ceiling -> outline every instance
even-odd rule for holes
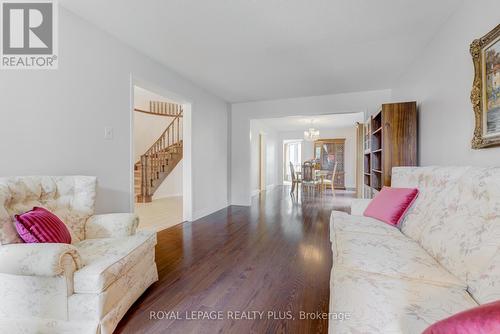
[[[354,126],[356,122],[363,122],[364,118],[364,113],[345,113],[343,114],[334,114],[310,116],[294,116],[277,118],[273,118],[253,120],[258,122],[271,129],[279,132],[290,131],[302,131],[312,127],[321,130],[341,128],[350,127]]]
[[[211,0],[59,0],[63,6],[204,88],[230,102],[238,102],[391,88],[397,78],[412,62],[432,38],[434,34],[462,1],[451,0]]]

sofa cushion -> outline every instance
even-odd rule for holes
[[[480,304],[491,302],[496,300],[500,300],[500,245],[499,249],[484,269],[473,272],[468,279],[468,290],[477,302],[482,303]]]
[[[156,233],[152,232],[143,231],[129,237],[115,238],[88,239],[75,244],[81,256],[84,266],[74,274],[74,289],[75,293],[99,293],[105,290],[111,284],[123,275],[146,256],[156,244]]]
[[[343,268],[388,276],[396,278],[402,278],[422,281],[431,284],[450,286],[457,286],[466,289],[465,283],[459,280],[447,271],[418,244],[414,241],[401,234],[399,237],[350,232],[339,232],[335,234],[336,241],[334,244],[334,267]]]
[[[461,178],[454,189],[450,192],[446,202],[445,214],[438,223],[427,227],[423,232],[422,246],[449,270],[468,282],[469,278],[491,273],[489,266],[498,250],[500,245],[500,168],[473,168]],[[500,294],[500,285],[497,290]]]
[[[370,217],[350,215],[344,212],[338,211],[332,211],[330,221],[330,238],[333,242],[333,236],[338,231],[366,233],[390,236],[401,236],[401,232],[396,228],[378,220]]]
[[[462,289],[455,287],[447,287],[428,284],[413,280],[397,279],[338,268],[334,266],[332,270],[330,285],[331,292],[329,313],[344,312],[350,315],[349,320],[329,320],[329,333],[369,333],[373,334],[402,333],[420,333],[431,324],[458,312],[477,306],[473,299]]]
[[[68,310],[70,319],[88,320],[93,319],[101,319],[120,303],[124,296],[137,293],[137,287],[139,287],[141,292],[151,284],[151,281],[157,280],[157,274],[155,260],[154,262],[155,253],[155,249],[150,249],[146,256],[139,261],[128,271],[124,275],[120,277],[104,291],[98,294],[82,293],[76,293],[71,295],[68,299]],[[152,273],[153,275],[147,273]]]
[[[457,184],[458,180],[470,170],[470,167],[397,167],[392,169],[391,187],[415,188],[419,189],[419,194],[412,207],[407,213],[401,224],[401,229],[404,234],[421,243],[423,231],[429,226],[435,226],[445,214],[446,208],[446,200]]]
[[[399,185],[405,180],[418,180],[421,195],[416,201],[414,207],[403,224],[403,231],[409,235],[416,236],[422,247],[441,263],[444,267],[469,285],[469,289],[476,300],[483,302],[490,300],[488,296],[500,295],[500,286],[487,278],[494,279],[500,276],[497,266],[500,235],[500,168],[482,168],[462,167],[458,168],[444,167],[425,167],[423,168],[394,168],[393,173],[393,180]],[[479,291],[489,291],[484,293]]]

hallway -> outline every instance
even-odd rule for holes
[[[337,191],[335,198],[329,192],[322,196],[312,197],[299,197],[298,201],[292,201],[289,192],[289,187],[276,187],[275,189],[254,198],[251,207],[232,206],[191,223],[180,224],[159,233],[156,257],[160,278],[134,305],[117,328],[117,333],[215,333],[220,331],[235,333],[264,332],[309,333],[327,333],[328,320],[311,319],[298,321],[301,312],[328,312],[329,292],[329,281],[332,258],[329,237],[329,217],[332,209],[347,211],[353,194],[349,192]],[[223,319],[215,320],[186,319],[186,314],[194,311],[211,312],[221,312]],[[258,320],[230,320],[229,313],[238,311],[263,312]],[[176,319],[150,319],[151,315],[161,311],[176,312]]]

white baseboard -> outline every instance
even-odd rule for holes
[[[194,221],[209,215],[213,213],[223,209],[229,206],[230,205],[226,202],[225,202],[210,208],[206,208],[198,210],[194,212],[193,211],[193,216],[192,221]]]

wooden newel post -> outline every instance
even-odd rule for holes
[[[148,172],[147,174],[148,162],[147,155],[142,155],[141,158],[141,180],[142,178],[141,187],[141,195],[143,200],[145,200],[148,195],[148,183],[147,178]]]
[[[179,143],[180,139],[180,118],[177,118],[177,143]]]

